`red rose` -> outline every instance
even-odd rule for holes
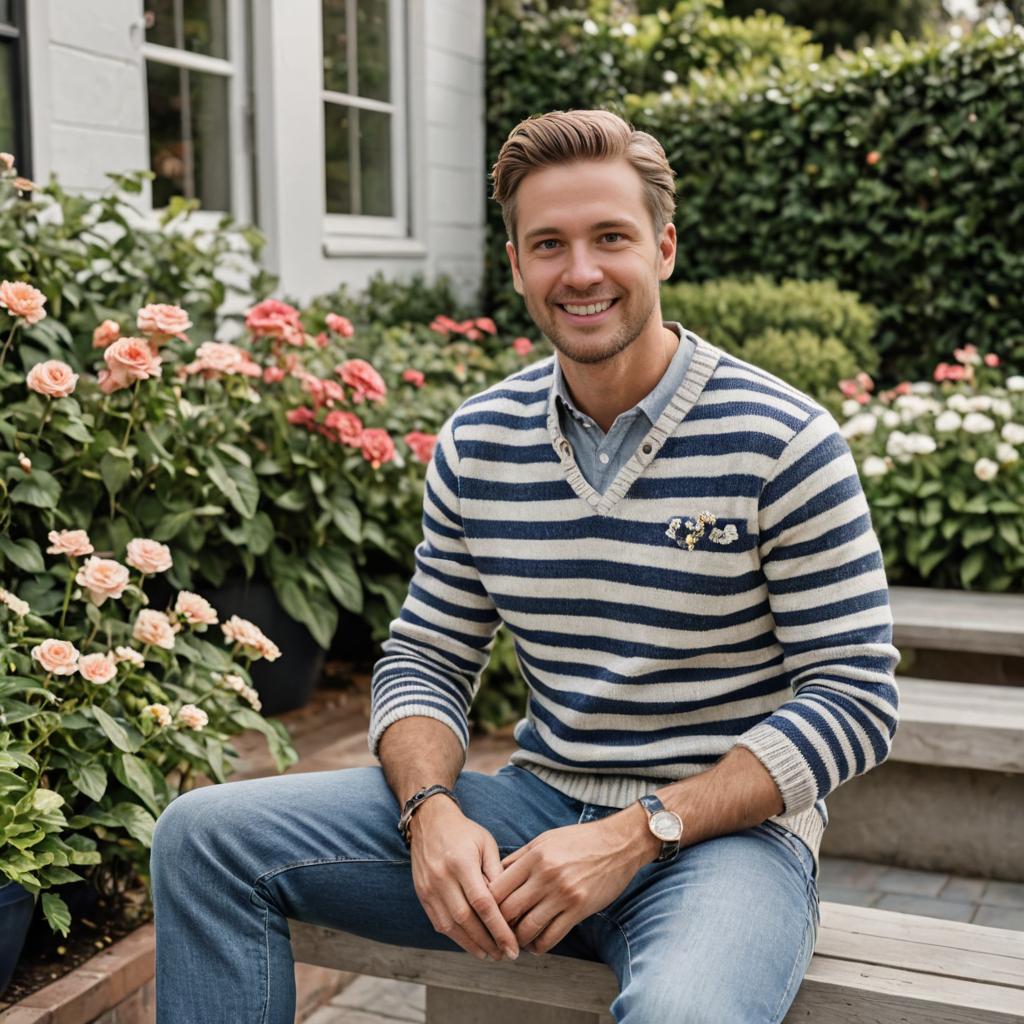
[[[405,435],[403,439],[412,451],[417,460],[425,464],[430,462],[435,444],[437,439],[437,435],[413,431]]]
[[[370,462],[374,470],[378,469],[382,463],[393,461],[395,453],[394,443],[386,430],[375,428],[363,430],[361,441],[361,446],[363,457]]]
[[[353,401],[358,404],[365,399],[380,401],[386,396],[386,387],[383,380],[371,364],[364,360],[358,359],[353,359],[337,366],[335,371],[346,385],[354,390]]]
[[[416,388],[420,388],[424,385],[425,377],[422,372],[414,369],[406,369],[402,375],[402,380],[413,384]]]

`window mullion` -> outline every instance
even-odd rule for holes
[[[362,214],[361,192],[361,161],[359,149],[359,109],[349,105],[348,133],[349,137],[350,171],[350,205],[354,215]],[[357,68],[358,62],[356,0],[346,0],[346,37],[348,88],[351,95],[358,95],[358,77]]]

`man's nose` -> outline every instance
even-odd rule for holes
[[[569,262],[564,271],[562,279],[564,285],[578,291],[582,292],[603,280],[603,272],[587,246],[580,246],[570,249]]]

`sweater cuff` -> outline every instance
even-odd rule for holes
[[[448,726],[456,737],[465,754],[467,747],[467,739],[456,727],[451,717],[433,706],[410,703],[395,708],[383,715],[371,718],[368,733],[368,745],[371,754],[379,760],[378,750],[380,741],[387,728],[395,722],[401,719],[414,716],[431,718],[439,721]]]
[[[784,802],[784,815],[803,812],[814,806],[817,798],[817,787],[812,771],[792,741],[772,725],[762,722],[750,729],[737,739],[736,744],[750,750],[762,763],[778,787]]]

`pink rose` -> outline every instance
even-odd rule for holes
[[[375,428],[371,428],[363,431],[360,444],[364,459],[370,462],[373,469],[378,469],[381,464],[392,461],[395,454],[394,443],[386,430]]]
[[[412,451],[417,460],[425,464],[430,462],[436,441],[437,435],[413,431],[405,435],[403,439]]]
[[[323,424],[324,433],[333,440],[341,444],[353,447],[360,447],[363,430],[363,425],[357,414],[336,410],[327,414]]]
[[[138,614],[132,633],[133,638],[144,644],[157,646],[169,650],[173,649],[175,629],[165,613],[157,610],[143,609]]]
[[[15,160],[14,156],[7,152],[0,152],[0,161],[4,166],[5,169],[9,171],[14,168]]]
[[[533,348],[533,343],[529,338],[523,337],[519,337],[514,340],[512,344],[513,349],[518,356],[525,356],[531,352]]]
[[[24,455],[24,453],[19,453],[18,458],[18,462],[20,467],[26,475],[31,474],[32,464],[28,456]]]
[[[353,401],[359,404],[365,399],[380,401],[386,396],[386,387],[383,380],[371,364],[361,359],[353,359],[337,366],[334,370],[341,378],[354,392]]]
[[[117,669],[115,660],[108,654],[96,653],[81,657],[78,663],[78,670],[83,677],[90,682],[97,684],[103,684],[108,682],[116,676]]]
[[[212,379],[224,374],[261,375],[262,371],[251,359],[249,353],[235,345],[209,341],[200,345],[196,354],[198,358],[186,367],[187,372],[192,373],[201,372],[206,379]]]
[[[172,567],[172,558],[169,547],[154,540],[142,538],[135,538],[128,543],[127,548],[126,560],[129,565],[139,570],[144,574],[153,574],[165,571]]]
[[[443,315],[437,315],[432,321],[429,326],[430,329],[444,336],[446,336],[453,331],[457,331],[460,327],[455,321],[448,317]]]
[[[287,411],[286,418],[289,424],[305,427],[307,429],[312,429],[316,422],[316,415],[314,410],[306,406],[293,409]]]
[[[107,598],[120,598],[129,581],[129,569],[114,560],[91,556],[77,572],[75,582],[81,586],[88,592],[90,601],[100,607]]]
[[[34,287],[26,283],[5,281],[0,284],[0,305],[6,308],[12,316],[24,319],[30,326],[45,318],[46,314],[43,307],[47,300],[44,294]]]
[[[1000,364],[999,356],[993,353],[988,353],[983,357],[985,365],[989,367],[998,367]]]
[[[283,380],[285,376],[285,372],[277,366],[265,367],[262,374],[264,383],[270,384],[273,383],[278,383]]]
[[[255,624],[234,614],[227,622],[221,624],[222,632],[227,639],[248,649],[249,653],[261,656],[270,661],[276,660],[280,655],[280,650]]]
[[[406,369],[402,374],[402,380],[413,384],[416,388],[420,388],[424,385],[425,377],[422,372],[414,369]]]
[[[334,313],[329,313],[326,318],[326,326],[330,330],[344,338],[348,338],[354,335],[354,328],[351,322],[348,318]]]
[[[116,340],[104,350],[104,357],[108,370],[100,371],[99,378],[100,390],[107,394],[129,386],[134,382],[162,375],[161,358],[153,353],[148,342],[139,338],[129,337]]]
[[[476,327],[485,332],[493,335],[497,334],[497,329],[493,319],[486,317],[481,317],[476,319],[475,324]]]
[[[120,645],[115,647],[114,655],[115,661],[119,664],[126,661],[137,667],[141,668],[145,666],[145,661],[141,654],[130,647],[125,645]]]
[[[79,657],[79,652],[70,642],[51,638],[32,648],[31,655],[43,668],[47,672],[56,675],[72,675],[76,670]]]
[[[69,365],[59,360],[47,360],[32,367],[26,377],[26,383],[30,389],[51,399],[67,397],[74,392],[79,375],[74,373]]]
[[[104,349],[120,337],[120,329],[118,324],[114,320],[107,319],[94,329],[92,340],[92,348]]]
[[[79,557],[91,554],[95,550],[85,530],[50,530],[48,536],[51,546],[46,549],[49,554],[62,554],[72,557]]]
[[[172,337],[187,341],[184,332],[192,326],[187,313],[177,305],[165,304],[148,304],[137,312],[137,329],[151,340],[158,343]]]
[[[165,727],[172,725],[172,717],[169,709],[167,705],[160,703],[147,705],[143,708],[142,714],[152,718],[156,721],[159,726]]]
[[[217,612],[209,602],[201,596],[189,591],[181,591],[177,597],[174,610],[177,615],[183,618],[191,625],[209,625],[216,624],[218,620]]]
[[[208,724],[208,716],[206,712],[193,704],[185,704],[179,709],[178,716],[179,722],[186,727],[195,730],[200,730]]]
[[[252,307],[246,315],[245,325],[250,332],[258,336],[279,336],[285,333],[285,328],[301,330],[299,311],[288,304],[274,299],[267,299]]]

